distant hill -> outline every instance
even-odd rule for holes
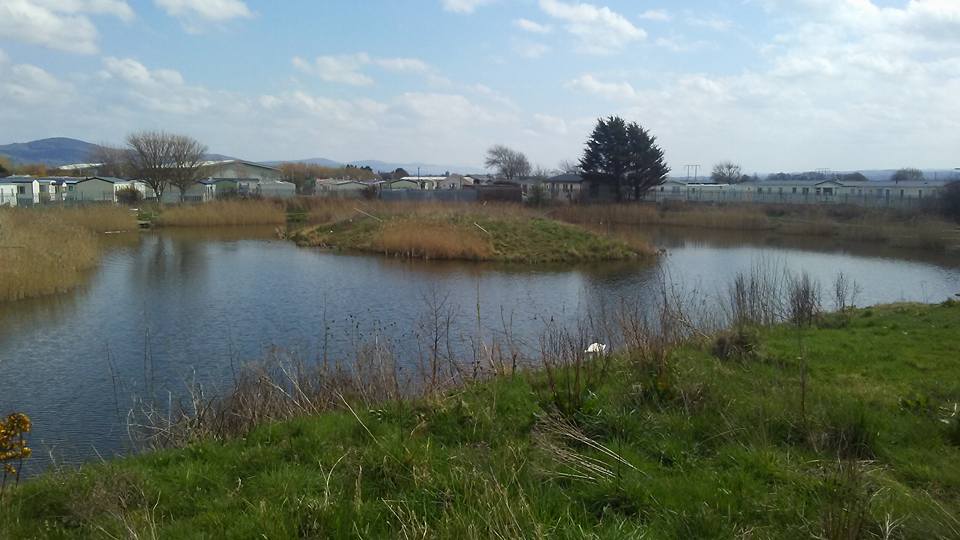
[[[77,139],[59,137],[38,140],[22,143],[0,145],[0,155],[7,156],[15,163],[25,164],[41,163],[51,167],[82,163],[89,163],[91,155],[98,145]],[[220,154],[207,154],[206,159],[214,161],[237,159],[232,157]]]
[[[41,163],[51,166],[59,166],[68,164],[88,162],[91,154],[97,145],[75,139],[58,137],[44,139],[23,143],[0,145],[0,154],[8,157],[15,163]]]
[[[41,163],[51,167],[81,163],[89,163],[91,155],[98,145],[80,140],[62,137],[56,137],[21,143],[0,145],[0,155],[7,156],[15,163]],[[481,168],[455,165],[441,165],[422,163],[394,163],[376,160],[363,160],[346,163],[325,158],[298,159],[291,162],[312,164],[328,167],[341,167],[348,164],[360,167],[368,166],[375,171],[393,171],[401,167],[413,175],[417,174],[418,166],[422,175],[431,175],[442,174],[447,171],[468,174],[477,174],[485,172]],[[207,154],[207,160],[231,160],[236,158],[220,154]],[[274,160],[260,162],[266,165],[275,166],[285,161]]]
[[[309,159],[293,160],[271,161],[262,161],[261,164],[271,166],[277,166],[284,163],[297,163],[334,168],[342,167],[346,164],[343,163],[324,158],[307,158]]]

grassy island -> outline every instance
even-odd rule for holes
[[[856,310],[821,317],[810,326],[783,325],[745,328],[720,336],[689,338],[671,345],[646,338],[603,359],[546,364],[540,369],[506,374],[413,399],[366,402],[349,395],[325,412],[259,426],[237,438],[193,442],[189,446],[43,476],[17,488],[0,507],[0,538],[134,537],[149,538],[892,538],[960,538],[960,331],[960,303],[948,302],[939,306],[897,305]]]
[[[347,209],[336,211],[322,207],[310,213],[310,221],[317,224],[292,233],[291,237],[298,245],[306,247],[322,247],[345,251],[373,252],[396,257],[427,259],[448,259],[526,263],[576,262],[628,259],[652,254],[654,250],[645,244],[630,244],[569,224],[559,222],[519,206],[501,205],[377,204],[364,209],[347,204]]]

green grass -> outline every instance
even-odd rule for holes
[[[757,330],[750,354],[722,361],[711,356],[711,342],[688,343],[670,351],[666,371],[647,364],[638,352],[615,355],[605,376],[577,390],[572,369],[559,374],[558,387],[575,391],[552,392],[543,372],[499,378],[431,399],[345,411],[264,426],[242,440],[199,444],[41,477],[18,488],[0,511],[0,538],[120,537],[199,538],[714,538],[881,538],[885,522],[894,528],[891,538],[957,538],[960,534],[960,426],[945,412],[960,400],[960,303],[937,306],[894,305],[827,316],[818,327],[799,331],[788,326]],[[563,436],[549,418],[558,407],[580,436]]]

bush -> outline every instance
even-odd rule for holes
[[[143,194],[138,190],[131,186],[130,186],[119,189],[116,193],[118,203],[132,206],[137,204],[143,200]]]
[[[541,184],[536,184],[530,188],[529,194],[526,200],[526,204],[530,206],[539,207],[544,206],[548,201],[546,188]]]
[[[759,340],[758,333],[753,329],[746,327],[740,327],[730,332],[719,335],[714,342],[711,352],[713,356],[721,360],[752,360],[758,358]]]
[[[956,181],[946,186],[941,197],[942,211],[944,216],[955,221],[960,222],[960,181]]]

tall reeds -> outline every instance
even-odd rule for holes
[[[489,239],[484,237],[479,230],[475,232],[463,227],[451,226],[420,219],[403,219],[394,221],[380,231],[374,241],[374,247],[385,254],[410,258],[471,260],[486,260],[493,256],[493,247]]]
[[[75,287],[83,281],[85,272],[97,265],[101,249],[98,233],[137,230],[135,216],[129,210],[105,206],[88,207],[45,209],[18,209],[0,208],[0,301],[10,301],[62,292]]]
[[[282,225],[286,224],[286,213],[283,206],[272,201],[256,200],[247,201],[220,201],[199,205],[187,205],[165,208],[155,221],[158,226],[171,227],[203,227],[226,226]]]

